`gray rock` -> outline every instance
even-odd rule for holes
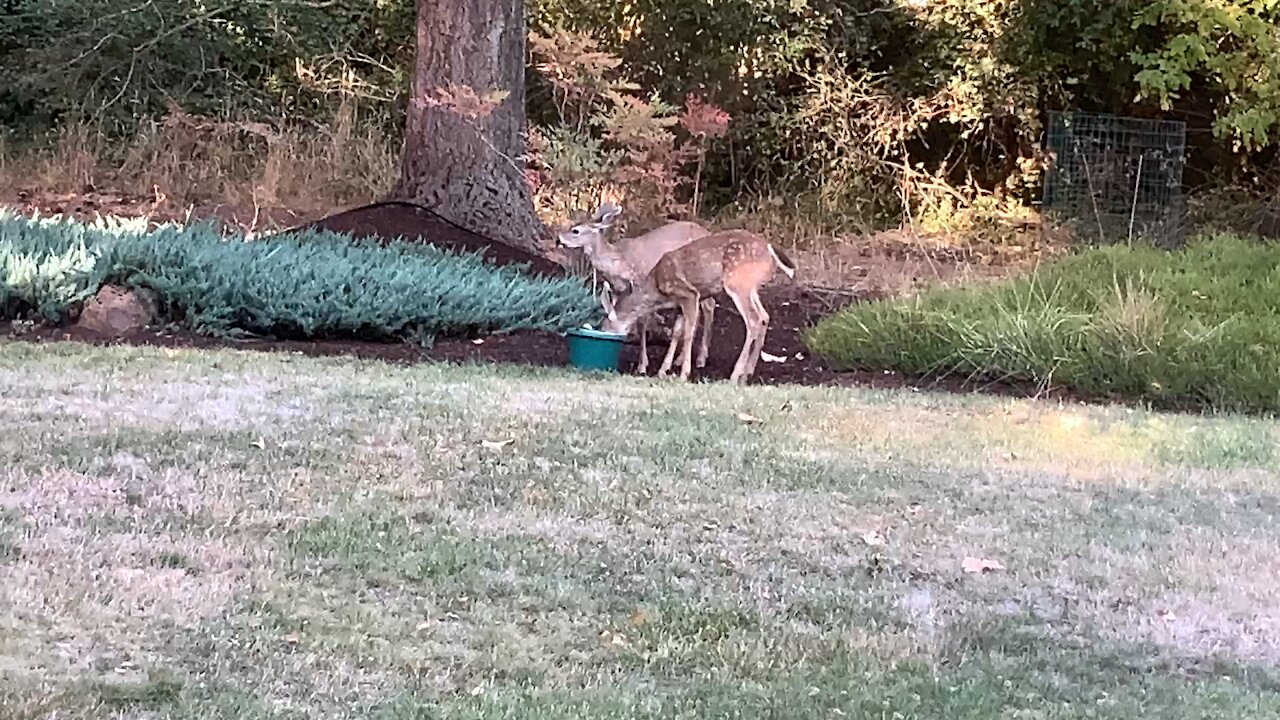
[[[129,290],[118,286],[106,285],[101,288],[95,297],[86,302],[77,322],[77,326],[103,335],[120,336],[145,328],[158,320],[159,304],[154,291],[146,289]]]

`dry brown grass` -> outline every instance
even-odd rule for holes
[[[310,125],[298,123],[275,127],[260,123],[208,118],[186,114],[176,107],[163,119],[144,121],[132,139],[122,144],[109,139],[102,129],[86,125],[64,126],[43,144],[28,150],[0,147],[0,202],[44,212],[64,212],[87,217],[98,213],[180,220],[190,217],[215,217],[240,230],[263,230],[321,217],[337,209],[372,202],[388,192],[399,168],[400,142],[355,106],[341,106],[329,123]]]
[[[1061,239],[1051,238],[1035,229],[1010,230],[1000,243],[991,242],[987,236],[963,237],[956,232],[930,231],[907,224],[900,228],[880,230],[854,219],[831,216],[804,210],[802,205],[789,205],[780,198],[757,201],[723,213],[712,221],[716,228],[742,228],[757,232],[786,247],[802,268],[804,283],[819,287],[848,289],[863,295],[883,296],[911,293],[928,286],[982,283],[1026,270],[1043,257],[1061,252],[1066,245]]]

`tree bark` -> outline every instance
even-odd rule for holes
[[[415,68],[401,175],[392,195],[396,199],[412,201],[473,232],[508,245],[545,255],[548,248],[546,231],[535,214],[522,160],[525,138],[525,39],[524,0],[418,0]],[[510,94],[486,117],[471,118],[429,100],[450,86],[467,86],[480,96],[501,89]]]

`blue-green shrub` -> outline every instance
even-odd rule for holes
[[[210,226],[162,226],[150,231],[142,221],[107,220],[88,225],[65,219],[32,219],[0,211],[0,313],[10,318],[33,313],[55,321],[107,282],[156,291],[163,306],[199,332],[217,335],[248,333],[295,337],[429,338],[443,336],[524,329],[561,330],[598,319],[598,305],[582,282],[573,278],[534,278],[517,267],[496,267],[476,255],[456,255],[431,246],[395,241],[386,246],[340,234],[313,231],[253,241],[220,235]]]

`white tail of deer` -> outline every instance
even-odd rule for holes
[[[678,307],[682,313],[658,375],[663,376],[670,370],[679,342],[682,355],[681,378],[688,379],[691,373],[691,354],[694,332],[699,322],[699,309],[703,300],[724,291],[734,303],[742,317],[747,336],[730,379],[743,384],[753,375],[762,350],[770,318],[759,297],[759,289],[772,279],[777,268],[793,279],[797,267],[784,253],[759,235],[741,230],[730,230],[704,236],[667,253],[656,263],[650,276],[633,286],[616,304],[611,301],[605,305],[608,315],[603,329],[614,332],[627,332],[633,325],[654,312],[669,307]]]
[[[668,223],[640,236],[623,239],[611,244],[604,237],[622,210],[617,204],[603,203],[589,221],[575,225],[558,234],[559,242],[566,247],[582,249],[595,270],[603,277],[611,288],[624,293],[648,276],[660,259],[668,252],[709,234],[708,230],[697,223],[682,221]],[[716,300],[708,297],[703,303],[702,308],[708,318],[697,360],[697,367],[704,368],[709,350],[709,328],[714,316]],[[647,339],[647,322],[642,318],[636,325],[640,343],[640,356],[636,369],[637,373],[646,373],[648,366]],[[603,304],[609,302],[610,294],[607,290],[601,299]]]

